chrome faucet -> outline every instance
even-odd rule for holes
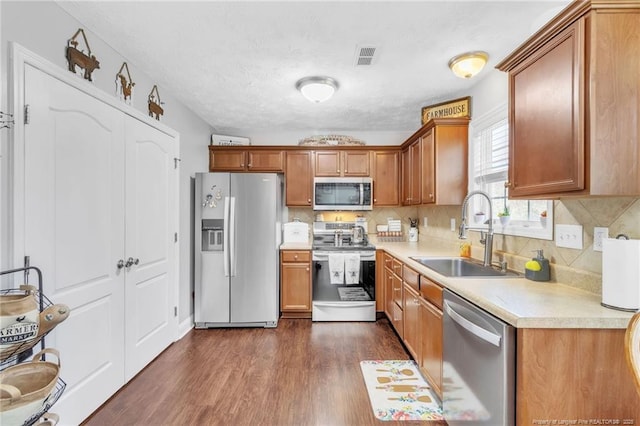
[[[466,230],[471,228],[466,225],[466,212],[469,199],[475,195],[482,195],[488,200],[489,210],[488,231],[486,234],[482,231],[480,242],[485,245],[484,253],[483,266],[491,266],[492,262],[493,227],[493,222],[491,198],[486,192],[477,190],[468,193],[463,202],[462,207],[462,217],[459,229],[459,239],[467,239]]]

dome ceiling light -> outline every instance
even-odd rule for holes
[[[299,80],[296,84],[296,89],[300,91],[305,98],[312,102],[317,103],[323,102],[331,98],[339,86],[336,80],[329,77],[314,76],[312,77],[306,77]]]
[[[466,53],[456,56],[449,61],[449,67],[456,76],[467,79],[471,78],[480,72],[487,62],[489,57],[487,53],[482,51],[475,51]]]

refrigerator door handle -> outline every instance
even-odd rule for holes
[[[223,254],[224,274],[225,278],[230,276],[229,268],[230,262],[230,252],[229,237],[230,202],[230,197],[224,197],[224,225],[226,229],[223,233]]]
[[[230,255],[231,277],[236,276],[237,269],[236,242],[236,216],[235,205],[236,197],[230,197],[230,227],[229,225],[230,231],[229,233],[230,237]]]

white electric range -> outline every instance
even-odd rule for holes
[[[312,321],[376,321],[375,294],[375,246],[369,244],[366,235],[363,241],[357,244],[353,244],[353,229],[356,222],[314,222],[313,227],[312,260],[312,285],[313,289],[312,304]]]

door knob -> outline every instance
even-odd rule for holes
[[[120,259],[117,263],[117,268],[120,269],[124,268],[125,266],[124,260],[122,259]]]
[[[139,259],[137,258],[135,259],[131,257],[129,257],[125,265],[126,267],[130,267],[133,265],[138,265],[139,263]]]

